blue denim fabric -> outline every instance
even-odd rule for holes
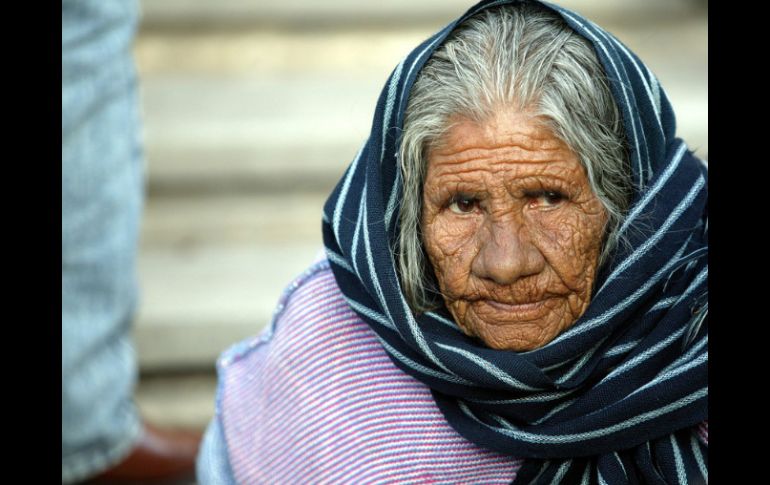
[[[220,422],[217,415],[211,421],[207,429],[202,442],[197,459],[196,465],[197,469],[197,480],[200,485],[233,485],[236,483],[229,460],[229,456],[226,443]]]
[[[138,3],[134,1],[62,1],[62,483],[70,483],[91,476],[120,461],[131,449],[141,434],[141,423],[132,399],[136,378],[136,360],[129,333],[137,299],[137,281],[135,270],[139,220],[143,201],[143,157],[141,145],[137,81],[131,50],[139,13]]]

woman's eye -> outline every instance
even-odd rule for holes
[[[552,207],[557,206],[567,198],[565,195],[560,192],[556,191],[539,191],[528,195],[532,200],[534,205],[542,207]]]
[[[474,211],[478,204],[478,200],[470,197],[456,197],[452,199],[449,205],[450,210],[455,213],[460,214],[466,214]]]

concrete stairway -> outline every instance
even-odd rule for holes
[[[323,202],[368,133],[377,95],[391,70],[410,49],[473,3],[454,0],[367,2],[346,0],[335,3],[300,0],[244,1],[143,0],[144,20],[134,48],[141,77],[146,138],[148,190],[139,260],[143,299],[134,333],[142,372],[212,371],[216,356],[231,343],[259,332],[268,321],[282,288],[311,261],[321,246],[320,219]],[[707,156],[707,14],[692,2],[636,0],[625,2],[600,1],[574,0],[560,3],[587,15],[615,34],[652,67],[669,93],[678,115],[679,132],[701,156]],[[173,389],[158,377],[143,382],[139,399],[162,416],[163,402],[152,390]],[[193,388],[212,405],[213,380],[191,380]],[[181,420],[202,425],[211,411],[208,407]]]

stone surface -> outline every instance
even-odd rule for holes
[[[427,24],[441,26],[450,21],[477,2],[469,0],[390,0],[386,2],[362,2],[358,0],[336,0],[332,2],[315,2],[308,0],[222,0],[213,3],[200,0],[143,0],[144,22],[148,27],[165,29],[176,28],[210,28],[214,26],[233,28],[255,25],[302,29],[334,29],[347,25],[388,26],[410,24]],[[561,0],[556,3],[600,22],[647,22],[662,19],[676,20],[689,15],[693,8],[707,10],[707,2],[703,0],[625,0],[621,2],[614,0]]]
[[[192,0],[144,0],[144,22],[134,45],[143,97],[149,195],[143,222],[139,267],[143,296],[134,333],[143,372],[213,368],[215,357],[231,343],[256,333],[266,324],[283,287],[311,261],[321,246],[320,221],[322,203],[368,134],[376,98],[389,73],[406,52],[473,2],[427,0],[418,4],[405,0],[386,2],[310,2],[306,0],[225,0],[215,3]],[[649,64],[668,92],[678,116],[679,133],[700,156],[708,157],[708,80],[706,11],[691,8],[698,2],[656,0],[627,2],[572,0],[561,3],[588,15],[612,32]]]
[[[215,359],[228,345],[257,333],[268,323],[281,290],[312,261],[321,245],[320,218],[324,200],[368,134],[376,98],[391,69],[410,49],[474,2],[462,0],[391,0],[387,2],[280,0],[222,0],[214,3],[198,0],[143,0],[144,19],[135,47],[143,97],[149,192],[143,221],[139,263],[142,299],[134,333],[142,375],[135,398],[144,416],[158,424],[203,429],[214,414]],[[705,2],[662,0],[566,0],[559,3],[589,16],[612,32],[648,63],[664,85],[676,110],[680,135],[704,158],[708,152],[708,70]]]
[[[214,415],[215,403],[214,399],[217,385],[216,377],[213,372],[191,373],[143,376],[136,389],[135,399],[141,413],[148,421],[170,427],[185,429],[203,430]]]
[[[155,197],[149,200],[145,215],[139,265],[142,299],[134,332],[141,365],[145,369],[212,368],[215,358],[230,344],[259,332],[269,321],[277,301],[285,286],[311,263],[321,249],[321,213],[325,194],[292,194],[284,196]]]
[[[142,77],[150,190],[163,192],[285,189],[291,187],[330,189],[368,134],[377,95],[393,67],[409,49],[433,31],[426,29],[411,29],[404,31],[347,31],[328,33],[307,33],[248,31],[179,34],[171,37],[152,33],[138,39],[136,54]],[[678,116],[679,133],[703,156],[708,156],[708,85],[706,27],[701,16],[670,25],[607,27],[648,63],[667,91]]]

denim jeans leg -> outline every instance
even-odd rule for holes
[[[69,483],[89,477],[122,460],[141,436],[142,426],[132,398],[137,373],[135,355],[130,338],[131,323],[137,303],[136,258],[139,222],[143,203],[143,159],[137,81],[131,50],[139,12],[137,1],[63,0],[62,5],[62,483]]]

